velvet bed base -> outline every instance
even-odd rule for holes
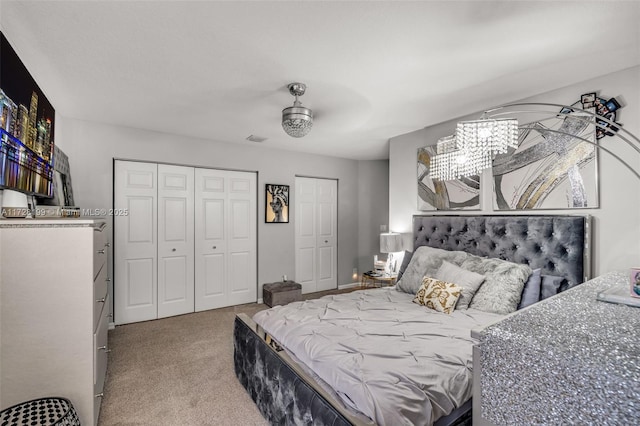
[[[581,283],[590,278],[590,216],[525,215],[457,216],[446,215],[428,216],[413,216],[413,233],[414,249],[423,245],[450,250],[463,250],[479,256],[495,257],[529,265],[533,268],[542,268],[543,273],[565,276],[561,291]],[[234,366],[237,376],[265,418],[273,424],[300,425],[367,425],[371,423],[353,415],[319,385],[298,365],[254,322],[246,315],[241,314],[236,317],[234,325]],[[437,422],[435,426],[471,425],[471,401]]]

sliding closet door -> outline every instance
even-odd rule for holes
[[[257,297],[257,262],[256,246],[257,242],[256,211],[256,174],[252,173],[205,169],[196,169],[195,178],[195,310],[199,311],[238,304],[255,302]]]
[[[127,209],[128,215],[114,216],[115,247],[114,320],[116,324],[120,324],[157,318],[157,168],[157,164],[120,161],[115,161],[114,206],[116,210]]]
[[[158,306],[157,314],[159,318],[194,312],[194,168],[159,164],[158,169]]]
[[[296,177],[295,189],[296,193],[295,227],[296,261],[296,281],[302,285],[302,292],[307,293],[337,288],[337,180]]]

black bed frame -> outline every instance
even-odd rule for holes
[[[418,215],[413,217],[413,235],[414,249],[424,245],[450,250],[462,250],[476,255],[502,259],[529,265],[533,268],[541,268],[543,274],[557,275],[565,277],[560,290],[565,290],[590,279],[590,217],[567,215],[436,215],[428,216]],[[258,325],[246,315],[238,314],[234,324],[234,365],[237,377],[258,407],[265,418],[273,424],[302,425],[373,425],[372,421],[347,410],[341,401],[331,395],[305,371]],[[447,416],[437,420],[435,426],[471,425],[471,400]]]

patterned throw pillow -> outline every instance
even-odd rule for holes
[[[462,289],[458,285],[424,276],[422,284],[415,296],[413,302],[444,313],[451,314],[454,310],[456,304],[461,294]]]

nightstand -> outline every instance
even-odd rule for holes
[[[380,286],[389,286],[394,285],[396,281],[397,275],[378,275],[372,274],[367,272],[362,274],[360,283],[360,287],[365,288],[371,285],[376,286],[380,283]]]

